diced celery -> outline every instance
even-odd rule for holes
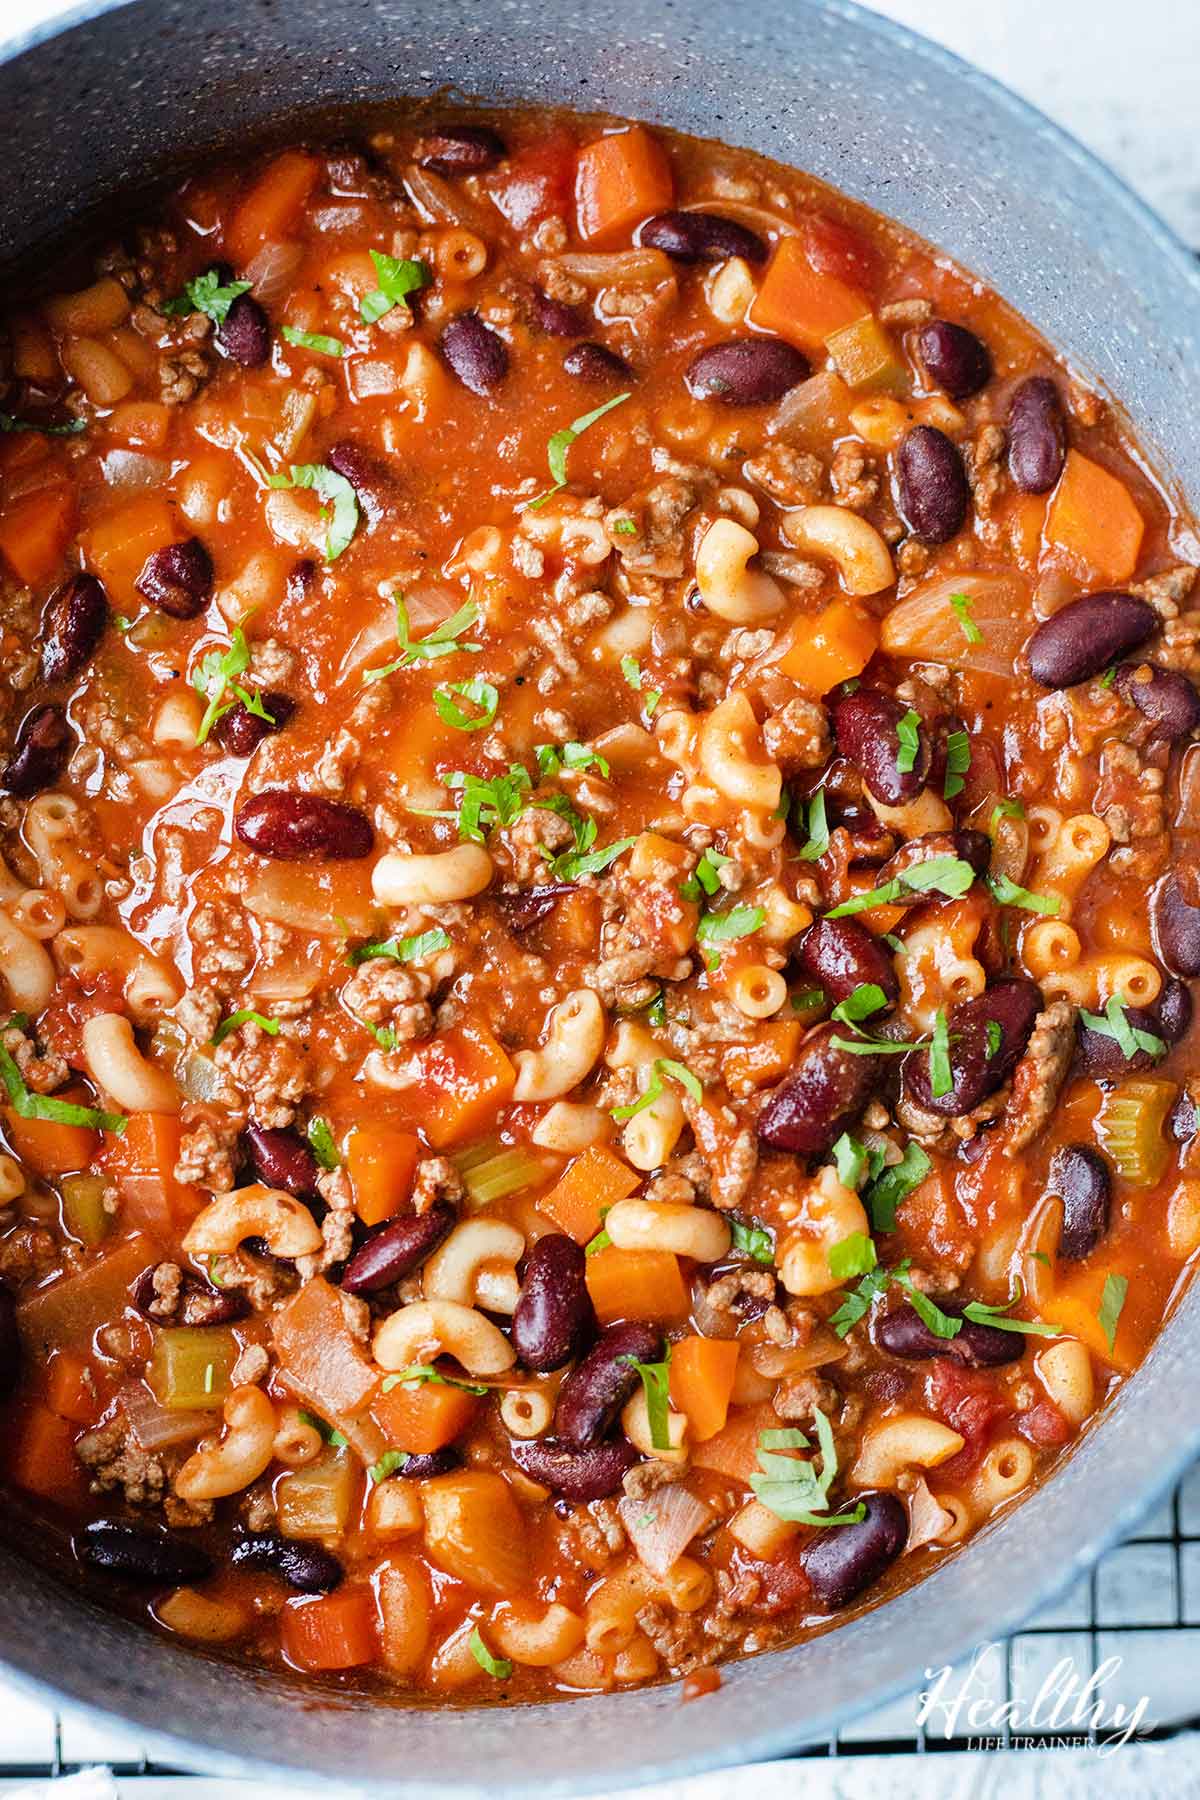
[[[500,1146],[493,1140],[459,1153],[454,1160],[466,1188],[471,1206],[481,1207],[507,1196],[541,1184],[547,1179],[549,1171],[545,1162],[533,1151],[521,1146]]]
[[[63,1225],[68,1233],[89,1248],[95,1248],[105,1239],[112,1222],[112,1215],[104,1207],[104,1198],[108,1184],[102,1176],[84,1173],[65,1176],[61,1183]]]
[[[166,1327],[157,1333],[148,1373],[149,1384],[160,1404],[172,1410],[219,1409],[230,1391],[230,1376],[239,1354],[238,1345],[230,1328],[212,1327]]]
[[[847,385],[858,392],[895,391],[903,388],[907,379],[905,367],[885,330],[873,315],[869,315],[833,333],[826,339],[826,345],[838,371]]]
[[[1097,1122],[1097,1132],[1103,1146],[1119,1175],[1133,1186],[1150,1187],[1160,1180],[1166,1169],[1171,1149],[1164,1137],[1163,1128],[1178,1091],[1172,1082],[1152,1079],[1133,1079],[1121,1083],[1105,1097]]]
[[[348,1449],[328,1449],[313,1462],[296,1469],[281,1477],[276,1486],[275,1495],[279,1530],[288,1538],[325,1539],[342,1536],[347,1528],[361,1478],[361,1468]]]

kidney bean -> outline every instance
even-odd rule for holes
[[[485,397],[502,382],[508,371],[509,357],[508,347],[502,338],[482,321],[476,312],[464,312],[451,320],[442,333],[440,344],[442,355],[457,378],[470,392]]]
[[[158,1587],[173,1587],[205,1579],[212,1571],[212,1559],[200,1546],[156,1529],[100,1519],[90,1523],[72,1539],[75,1554],[82,1563],[127,1581]]]
[[[1118,1041],[1108,1033],[1096,1030],[1080,1018],[1077,1023],[1076,1066],[1078,1071],[1094,1079],[1114,1079],[1151,1069],[1163,1054],[1138,1047],[1128,1059]],[[1149,1033],[1161,1039],[1168,1048],[1184,1036],[1191,1022],[1192,1000],[1186,984],[1179,979],[1167,979],[1154,1002],[1145,1008],[1125,1007],[1125,1018],[1131,1029]]]
[[[660,250],[675,261],[686,263],[717,262],[736,256],[750,263],[765,262],[769,249],[764,239],[744,225],[716,213],[685,211],[668,211],[655,215],[643,223],[636,236],[640,245]]]
[[[108,616],[107,596],[103,584],[92,574],[77,573],[51,596],[42,615],[43,643],[41,665],[42,679],[48,682],[68,679],[79,673],[89,660],[103,636]]]
[[[854,1497],[866,1506],[866,1515],[860,1522],[823,1528],[801,1554],[802,1565],[816,1599],[829,1609],[843,1607],[879,1578],[902,1553],[908,1536],[908,1516],[902,1503],[894,1494],[877,1492]]]
[[[846,1028],[831,1022],[813,1028],[800,1044],[791,1073],[769,1094],[757,1121],[759,1139],[774,1148],[813,1158],[825,1154],[839,1135],[854,1124],[867,1105],[878,1082],[882,1058],[852,1054],[834,1046],[832,1038],[847,1034]]]
[[[1200,727],[1200,693],[1189,679],[1180,672],[1141,662],[1129,662],[1118,666],[1113,685],[1123,697],[1155,725],[1154,740],[1171,742],[1189,735]]]
[[[1107,590],[1070,602],[1037,627],[1025,649],[1032,678],[1048,689],[1063,689],[1096,675],[1140,645],[1158,629],[1159,619],[1151,604],[1131,594]]]
[[[712,399],[739,406],[773,403],[810,376],[810,363],[800,352],[781,339],[762,337],[730,341],[702,350],[687,367],[684,379],[691,394],[698,399]]]
[[[952,440],[934,427],[919,424],[906,434],[898,454],[898,497],[901,514],[912,535],[921,543],[932,545],[947,542],[963,527],[971,496],[961,453]]]
[[[1178,975],[1188,978],[1200,976],[1200,907],[1191,905],[1184,897],[1176,875],[1172,872],[1161,882],[1154,894],[1151,907],[1151,919],[1158,953],[1168,968]]]
[[[396,498],[397,484],[391,468],[380,458],[353,440],[340,440],[325,453],[326,464],[349,481],[370,522],[376,524]]]
[[[585,1280],[586,1258],[582,1247],[565,1234],[549,1233],[539,1238],[525,1259],[520,1295],[512,1319],[512,1342],[523,1365],[540,1373],[560,1368],[576,1354],[596,1323]]]
[[[20,1336],[17,1328],[16,1305],[12,1294],[8,1288],[0,1285],[0,1400],[7,1399],[15,1390],[19,1382],[22,1359]]]
[[[609,1326],[586,1357],[566,1376],[559,1390],[555,1415],[556,1436],[570,1449],[581,1451],[603,1439],[640,1380],[630,1361],[655,1362],[662,1351],[662,1331],[641,1321]]]
[[[911,1360],[924,1360],[943,1356],[971,1368],[1003,1366],[1021,1360],[1026,1343],[1022,1336],[998,1327],[963,1319],[960,1331],[951,1338],[939,1338],[922,1320],[911,1304],[906,1301],[879,1319],[874,1331],[875,1342],[890,1355]],[[938,1300],[939,1309],[953,1317],[962,1317],[962,1304]]]
[[[619,1490],[624,1476],[637,1460],[637,1453],[625,1439],[617,1439],[592,1444],[582,1449],[571,1449],[557,1443],[536,1439],[511,1441],[510,1453],[516,1466],[531,1479],[574,1502],[585,1503],[608,1497]]]
[[[168,615],[182,620],[197,617],[212,597],[214,578],[213,562],[209,552],[197,537],[162,547],[147,558],[134,584],[138,592]]]
[[[880,689],[858,688],[853,694],[837,696],[830,706],[830,718],[839,752],[857,766],[873,796],[886,806],[898,806],[918,796],[926,785],[931,758],[928,734],[922,726],[917,725],[918,743],[913,769],[903,772],[896,766],[901,747],[898,728],[908,709]]]
[[[19,797],[28,797],[54,785],[64,770],[75,739],[63,709],[55,703],[43,703],[26,714],[17,732],[13,751],[0,778],[0,787]]]
[[[494,130],[484,125],[460,124],[442,124],[434,127],[423,136],[417,148],[417,160],[421,166],[443,175],[470,174],[488,170],[507,155],[506,145]]]
[[[961,1117],[1002,1086],[1024,1052],[1042,1003],[1036,984],[1024,978],[1004,978],[997,981],[982,994],[953,1008],[949,1015],[951,1088],[948,1094],[933,1096],[930,1080],[930,1058],[928,1050],[913,1051],[902,1063],[902,1082],[906,1096],[921,1109],[946,1117]],[[987,1025],[998,1025],[1001,1039],[993,1053],[989,1046]]]
[[[276,1532],[253,1532],[241,1536],[232,1547],[229,1559],[234,1566],[267,1570],[278,1575],[298,1591],[311,1594],[330,1592],[344,1580],[344,1570],[338,1558],[321,1544],[294,1540]]]
[[[448,1473],[459,1466],[461,1459],[459,1452],[452,1446],[445,1446],[436,1451],[421,1453],[411,1452],[406,1454],[405,1461],[394,1470],[395,1477],[406,1479],[424,1479]]]
[[[582,309],[550,297],[538,286],[532,288],[531,305],[535,322],[546,335],[563,338],[582,337],[589,327]]]
[[[628,380],[631,373],[629,366],[618,354],[600,343],[589,341],[572,347],[563,358],[563,367],[565,372],[575,377],[593,382]]]
[[[232,303],[217,333],[216,340],[219,350],[230,360],[244,368],[257,368],[266,363],[271,352],[271,331],[267,315],[261,305],[247,292],[239,295]]]
[[[964,327],[945,320],[933,319],[920,328],[917,340],[918,353],[930,380],[955,400],[968,398],[982,389],[992,377],[991,357],[984,343],[971,331]]]
[[[1196,1101],[1185,1091],[1181,1092],[1171,1109],[1167,1122],[1169,1131],[1173,1141],[1182,1145],[1190,1143],[1195,1137],[1200,1126]]]
[[[878,986],[886,997],[890,1009],[899,1000],[899,983],[891,957],[879,940],[853,917],[839,919],[819,919],[801,939],[796,955],[799,966],[835,1003],[844,1000],[859,987],[870,984]]]
[[[1063,409],[1055,383],[1047,377],[1034,376],[1020,383],[1011,396],[1008,423],[1008,463],[1010,475],[1016,487],[1025,493],[1046,493],[1054,486],[1061,472],[1065,458],[1066,439]]]
[[[218,720],[212,729],[212,735],[229,754],[241,757],[249,757],[265,738],[281,730],[295,711],[295,701],[278,689],[260,693],[259,699],[270,718],[262,718],[238,699]]]
[[[1069,1145],[1056,1151],[1051,1161],[1047,1186],[1049,1192],[1062,1198],[1064,1213],[1058,1254],[1067,1260],[1080,1261],[1088,1257],[1108,1231],[1112,1185],[1109,1167],[1103,1156],[1089,1145]]]
[[[500,894],[499,900],[508,928],[515,933],[524,932],[548,918],[561,898],[576,891],[575,883],[551,882],[513,894]]]
[[[299,605],[308,598],[312,591],[318,576],[318,566],[312,558],[302,558],[294,565],[287,578],[286,591],[288,600],[294,604]]]
[[[342,1276],[341,1285],[345,1291],[358,1295],[372,1293],[392,1285],[419,1267],[447,1236],[457,1221],[457,1214],[449,1202],[437,1201],[423,1214],[405,1215],[379,1226],[351,1258]]]
[[[252,1122],[246,1126],[245,1136],[255,1174],[261,1183],[270,1188],[281,1190],[300,1198],[310,1198],[317,1194],[318,1165],[311,1146],[292,1128],[266,1128]]]
[[[314,794],[284,789],[267,789],[241,806],[234,818],[235,831],[243,843],[262,856],[285,860],[320,859],[351,860],[368,856],[374,844],[374,831],[366,816],[353,807]]]

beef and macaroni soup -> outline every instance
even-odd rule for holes
[[[1146,1352],[1200,1243],[1200,1173],[1188,979],[1200,975],[1196,542],[1116,416],[993,293],[890,223],[767,160],[623,123],[540,112],[406,116],[334,150],[305,144],[188,178],[144,228],[8,297],[0,445],[2,603],[0,1354],[9,1514],[77,1580],[167,1632],[256,1662],[471,1701],[602,1690],[684,1675],[791,1640],[925,1572],[1047,1472]]]

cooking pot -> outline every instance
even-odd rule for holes
[[[7,121],[0,241],[12,254],[59,236],[74,217],[174,162],[271,127],[296,112],[456,88],[471,96],[612,110],[756,149],[825,178],[939,244],[1013,302],[1087,375],[1118,395],[1166,476],[1200,497],[1200,435],[1195,431],[1194,372],[1200,364],[1200,276],[1184,248],[1113,176],[1043,117],[941,49],[840,0],[672,0],[615,0],[578,6],[559,0],[318,0],[137,0],[132,4],[87,4],[0,50],[0,116]],[[140,1731],[157,1757],[192,1769],[370,1790],[373,1796],[561,1795],[664,1778],[787,1752],[830,1731],[985,1640],[1002,1635],[1072,1582],[1159,1497],[1200,1447],[1200,1288],[1184,1298],[1149,1359],[1050,1481],[915,1588],[804,1645],[726,1668],[720,1690],[683,1706],[678,1684],[545,1706],[398,1709],[205,1656],[102,1611],[9,1552],[3,1554],[0,1660],[41,1694],[114,1715]]]

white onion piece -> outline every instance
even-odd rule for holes
[[[790,390],[768,416],[768,433],[774,436],[797,433],[822,441],[845,434],[849,429],[849,415],[856,398],[838,375],[828,370],[819,372]]]
[[[194,1441],[206,1432],[213,1430],[219,1417],[219,1411],[174,1410],[163,1407],[143,1383],[135,1382],[121,1389],[117,1398],[121,1410],[140,1447],[148,1452]]]
[[[565,273],[590,286],[627,285],[633,284],[652,285],[672,278],[671,264],[663,253],[651,248],[636,248],[615,252],[570,252],[553,259]]]
[[[414,164],[406,169],[404,179],[406,188],[414,203],[423,214],[427,222],[435,224],[452,224],[473,229],[481,228],[481,219],[478,210],[437,174]]]
[[[171,466],[164,459],[129,450],[113,449],[102,455],[101,463],[105,481],[110,487],[128,489],[154,486],[165,482]]]
[[[643,1499],[625,1498],[618,1503],[618,1511],[641,1564],[652,1574],[661,1579],[678,1560],[694,1537],[713,1522],[712,1509],[680,1483],[662,1486]]]
[[[783,236],[797,236],[800,228],[793,222],[773,212],[743,202],[716,196],[711,198],[688,203],[680,210],[712,214],[739,222],[759,233],[773,233]]]
[[[241,279],[249,281],[255,298],[262,304],[268,306],[283,294],[289,283],[292,275],[303,259],[304,249],[298,242],[267,242],[255,254],[240,272]]]
[[[919,1478],[914,1488],[906,1495],[910,1522],[906,1551],[911,1552],[927,1544],[937,1542],[953,1522],[953,1517],[932,1494],[923,1478]]]

